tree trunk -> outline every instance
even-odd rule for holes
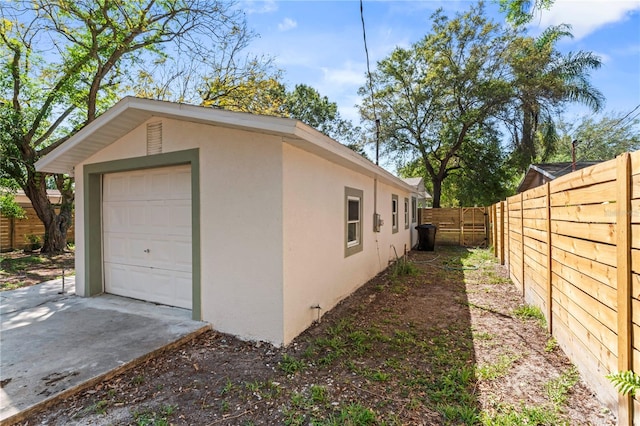
[[[23,189],[30,200],[33,207],[38,217],[42,222],[45,228],[45,233],[41,253],[46,253],[51,254],[63,252],[66,248],[67,244],[67,232],[72,223],[71,214],[73,203],[73,197],[69,191],[61,191],[62,196],[62,200],[59,213],[56,213],[55,208],[50,202],[47,195],[46,186],[45,175],[37,172],[29,172],[27,179],[26,185]]]
[[[442,188],[442,179],[437,176],[436,176],[432,178],[433,189],[432,200],[433,201],[432,206],[434,208],[440,208],[441,206],[440,204]]]

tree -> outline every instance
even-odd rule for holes
[[[575,149],[576,159],[580,161],[604,161],[612,159],[624,152],[630,152],[640,149],[640,119],[618,114],[611,113],[602,117],[597,120],[591,117],[583,117],[581,121],[574,126],[562,120],[558,125],[559,135],[558,149],[550,161],[572,161],[572,142],[576,141]]]
[[[137,72],[144,69],[150,64],[178,54],[201,58],[215,57],[221,48],[238,45],[233,41],[245,36],[243,16],[230,2],[212,0],[64,0],[3,1],[0,7],[0,50],[4,59],[0,67],[0,176],[14,179],[26,193],[45,228],[43,252],[60,252],[66,247],[66,233],[70,225],[73,202],[73,181],[68,176],[54,175],[53,179],[62,195],[61,211],[57,214],[46,196],[46,175],[35,171],[35,162],[69,138],[71,134],[94,120],[119,97]]]
[[[581,103],[597,111],[601,109],[605,98],[589,81],[589,71],[601,67],[601,60],[591,52],[581,51],[564,55],[557,51],[555,45],[562,37],[571,37],[568,26],[561,25],[548,28],[538,38],[520,37],[512,44],[511,61],[512,84],[515,90],[513,101],[505,116],[505,122],[511,131],[513,148],[513,162],[520,171],[525,171],[530,163],[547,161],[553,153],[557,142],[557,137],[554,117],[560,113],[568,103]]]
[[[489,122],[472,133],[469,143],[464,144],[456,155],[461,167],[452,171],[448,177],[443,183],[443,193],[441,199],[441,207],[454,207],[480,205],[484,206],[493,204],[515,193],[515,181],[514,170],[509,164],[507,155],[503,152],[496,123]],[[425,170],[423,164],[419,161],[412,161],[398,170],[401,177],[409,177],[418,175],[425,176]]]
[[[292,91],[287,92],[285,104],[286,115],[291,118],[298,119],[340,142],[355,151],[366,157],[364,146],[363,136],[360,128],[354,125],[348,120],[342,119],[335,102],[331,102],[326,96],[321,96],[317,90],[307,85],[299,84]]]
[[[498,0],[501,11],[506,13],[506,20],[516,26],[521,26],[530,22],[534,17],[536,10],[549,9],[553,4],[555,0]]]
[[[360,110],[364,119],[372,120],[374,107],[378,112],[381,123],[381,139],[384,153],[392,155],[400,165],[417,158],[424,166],[426,174],[432,185],[434,207],[440,207],[443,181],[454,171],[462,167],[458,154],[471,140],[472,135],[501,110],[512,96],[510,86],[504,77],[507,63],[505,53],[514,36],[509,30],[485,19],[483,5],[479,4],[463,14],[457,14],[454,19],[448,19],[440,9],[432,17],[433,31],[409,49],[396,48],[389,57],[379,62],[372,76],[372,99],[365,98]],[[361,95],[368,93],[367,87],[359,89]]]

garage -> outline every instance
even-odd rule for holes
[[[103,174],[102,214],[103,220],[103,250],[104,292],[187,309],[192,309],[192,278],[191,169],[190,165],[174,166]]]

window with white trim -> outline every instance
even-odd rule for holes
[[[345,187],[345,257],[346,257],[361,251],[363,247],[362,242],[362,229],[363,191],[352,188]]]
[[[394,194],[392,196],[392,233],[397,233],[398,231],[398,196]]]
[[[405,225],[405,229],[408,229],[409,227],[409,200],[408,198],[404,198],[404,215]]]

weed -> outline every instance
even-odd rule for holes
[[[222,400],[220,404],[220,410],[224,413],[226,413],[230,411],[230,405],[228,401],[226,400]]]
[[[131,383],[137,386],[141,385],[145,380],[143,376],[141,375],[136,375],[131,379]]]
[[[376,424],[376,414],[371,410],[359,404],[353,403],[341,409],[339,413],[331,415],[326,421],[319,423],[313,423],[318,425],[335,426],[347,425],[362,426],[372,425]]]
[[[579,374],[574,365],[570,369],[561,374],[558,378],[551,380],[545,384],[545,392],[550,401],[558,408],[564,405],[571,389],[579,380]]]
[[[137,411],[133,413],[133,417],[136,424],[140,426],[154,425],[155,426],[167,426],[170,424],[168,418],[175,412],[176,406],[172,405],[163,405],[160,409],[159,413],[151,410]]]
[[[371,349],[371,345],[368,341],[370,337],[363,331],[357,330],[359,331],[354,331],[349,334],[348,338],[352,346],[352,350],[356,355],[360,356],[364,354]]]
[[[287,374],[294,374],[305,369],[305,363],[301,360],[297,359],[287,354],[284,354],[281,361],[277,364],[280,370]]]
[[[41,265],[45,263],[50,262],[50,260],[43,256],[35,255],[28,255],[30,256],[21,257],[13,259],[8,257],[2,259],[2,270],[12,274],[29,269],[34,266]]]
[[[403,276],[414,276],[419,274],[419,270],[413,263],[408,260],[406,256],[397,259],[396,260],[391,267],[391,277],[395,278]]]
[[[558,342],[557,341],[554,337],[550,337],[546,342],[544,350],[546,351],[544,352],[550,353],[554,351],[558,346]]]
[[[91,411],[92,411],[97,414],[101,414],[99,415],[105,414],[107,409],[109,405],[109,402],[105,400],[100,400],[91,407]]]
[[[316,385],[312,385],[310,388],[311,397],[311,401],[314,403],[319,404],[324,404],[328,402],[327,392],[325,387]]]
[[[534,319],[538,321],[541,327],[546,327],[546,320],[544,315],[540,308],[536,306],[530,305],[524,305],[520,307],[513,310],[513,315],[518,318],[522,320]]]
[[[227,378],[225,385],[220,392],[221,395],[229,394],[234,388],[234,386],[233,382],[229,379]]]
[[[481,416],[481,423],[485,426],[519,426],[532,425],[545,426],[568,425],[568,422],[562,422],[558,416],[557,412],[547,407],[540,406],[530,407],[522,406],[519,410],[511,405],[499,406],[495,413],[491,413],[483,412]]]
[[[493,340],[495,336],[493,334],[486,332],[474,332],[473,335],[473,339],[476,340],[482,340],[486,341]]]
[[[477,424],[479,417],[479,413],[476,407],[465,405],[438,405],[437,409],[447,421],[451,422],[454,424],[464,424],[473,425]]]
[[[521,357],[517,355],[503,354],[497,362],[490,364],[484,365],[476,369],[476,374],[477,378],[481,380],[494,380],[498,378],[506,376],[513,363]]]
[[[259,392],[262,387],[262,384],[256,380],[257,381],[250,382],[246,382],[245,384],[245,388],[251,392]]]

